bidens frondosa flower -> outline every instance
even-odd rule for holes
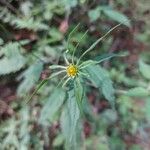
[[[70,64],[67,68],[66,70],[68,77],[75,77],[77,75],[78,71],[78,67],[76,65]]]
[[[113,54],[105,56],[98,60],[87,60],[83,62],[81,62],[82,58],[89,52],[94,49],[96,45],[102,40],[112,31],[116,28],[122,24],[119,24],[117,25],[108,31],[105,35],[101,37],[96,41],[86,50],[84,52],[78,59],[76,58],[75,60],[75,53],[80,43],[80,42],[76,45],[72,55],[71,57],[72,58],[68,60],[66,54],[69,54],[70,50],[69,49],[69,45],[72,34],[77,30],[79,25],[78,24],[70,34],[67,43],[67,49],[65,53],[64,54],[64,58],[66,65],[62,66],[63,65],[52,65],[49,67],[51,70],[60,69],[60,71],[57,71],[51,74],[50,77],[42,81],[37,88],[33,93],[29,99],[28,101],[32,98],[35,93],[46,83],[52,78],[57,76],[61,74],[65,74],[64,75],[61,79],[61,80],[58,85],[61,85],[62,83],[62,87],[66,86],[69,81],[71,80],[76,81],[79,83],[82,76],[87,77],[88,75],[84,69],[90,65],[97,64],[103,61],[112,57],[116,56],[117,55]],[[83,35],[80,40],[80,41],[84,38],[88,31],[88,29]]]
[[[60,82],[60,83],[63,82],[63,86],[64,86],[72,79],[74,79],[80,76],[87,76],[85,77],[89,76],[84,71],[84,69],[90,65],[99,63],[99,62],[103,61],[103,60],[99,61],[89,60],[82,62],[81,61],[82,58],[89,52],[104,38],[112,31],[119,26],[121,25],[119,24],[117,25],[108,31],[105,35],[100,38],[95,42],[86,50],[85,51],[75,62],[75,53],[78,47],[79,43],[78,42],[76,46],[75,47],[75,48],[71,57],[71,61],[68,60],[66,54],[69,53],[69,45],[67,47],[67,49],[65,53],[64,54],[64,59],[66,63],[66,66],[56,65],[54,65],[50,66],[50,69],[62,69],[62,70],[55,73],[50,76],[53,77],[62,73],[66,73],[66,74],[62,79]],[[68,44],[70,43],[70,39],[73,33],[77,30],[79,25],[78,24],[70,34],[67,42],[67,44]],[[84,38],[88,31],[86,31],[81,38],[80,41]],[[107,55],[107,58],[104,58],[104,60],[106,59],[109,57]]]

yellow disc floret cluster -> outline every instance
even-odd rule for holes
[[[70,77],[75,77],[77,75],[78,71],[78,69],[76,65],[71,64],[67,67],[67,71],[66,69],[67,73],[67,75]]]

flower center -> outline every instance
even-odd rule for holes
[[[71,77],[75,77],[77,75],[78,71],[78,69],[76,65],[71,64],[67,67],[67,71],[66,69],[67,73],[67,75]]]

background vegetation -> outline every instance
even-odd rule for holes
[[[73,149],[77,150],[81,149],[86,150],[150,150],[150,50],[150,46],[149,42],[150,38],[150,17],[149,0],[0,0],[0,150],[53,150]],[[76,59],[94,42],[108,31],[112,27],[119,23],[123,24],[113,31],[105,40],[100,43],[87,55],[85,59],[100,59],[103,54],[126,52],[128,56],[113,58],[102,63],[98,66],[88,69],[93,82],[85,80],[82,82],[87,85],[84,86],[85,94],[82,104],[84,116],[79,117],[80,113],[77,108],[75,98],[70,91],[66,94],[62,88],[55,88],[62,77],[60,76],[51,80],[42,88],[34,96],[28,105],[25,104],[25,100],[34,90],[39,82],[52,74],[52,70],[48,66],[55,64],[59,64],[64,65],[63,54],[66,49],[68,35],[79,22],[80,24],[79,30],[75,32],[69,43],[70,52],[67,57],[70,57],[76,44],[88,28],[89,32],[81,42],[76,54]],[[110,105],[112,101],[115,103],[115,109]]]

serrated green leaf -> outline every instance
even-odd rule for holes
[[[99,135],[97,136],[93,135],[91,136],[85,140],[85,144],[88,150],[110,150],[108,145],[110,144],[108,144],[108,140],[106,136],[107,135]]]
[[[64,138],[62,134],[60,134],[54,139],[53,146],[55,146],[56,147],[62,145],[64,141]]]
[[[150,98],[149,96],[146,100],[145,107],[144,109],[147,117],[149,121],[150,119]]]
[[[3,45],[4,43],[3,39],[1,37],[0,39],[0,45]]]
[[[21,83],[18,88],[17,93],[19,96],[27,94],[31,89],[37,82],[39,80],[40,76],[41,73],[43,68],[43,64],[40,62],[38,63],[36,63],[32,65],[25,71],[23,73],[21,76],[23,76],[21,77],[25,79],[21,82]]]
[[[21,3],[21,8],[20,6],[21,12],[22,12],[24,16],[29,17],[31,16],[32,6],[33,8],[33,3],[29,1],[26,1]]]
[[[141,58],[139,61],[139,69],[141,73],[143,76],[144,77],[147,79],[150,79],[150,65],[146,64]]]
[[[116,122],[118,118],[117,113],[117,112],[111,109],[107,109],[100,115],[104,118],[102,119],[106,121],[104,122],[107,122],[107,124],[112,124]]]
[[[122,95],[117,99],[118,107],[119,105],[118,109],[121,115],[122,114],[124,116],[128,116],[129,111],[132,107],[133,103],[132,105],[132,101],[131,97],[125,96],[126,95]]]
[[[16,28],[23,29],[25,28],[36,31],[41,30],[47,30],[48,28],[49,27],[45,24],[40,22],[40,20],[35,20],[32,18],[27,18],[19,19],[21,18],[17,18],[13,21],[13,25],[14,24]]]
[[[12,23],[15,18],[16,18],[14,14],[10,12],[8,8],[1,6],[0,7],[0,19],[5,23],[13,24]]]
[[[103,94],[107,100],[111,103],[112,106],[114,106],[114,98],[115,100],[114,93],[114,89],[112,83],[106,70],[97,65],[93,65],[91,66],[90,66],[86,68],[87,72],[88,73],[90,77],[89,76],[89,80],[91,80],[96,87],[101,89]]]
[[[86,115],[87,116],[89,120],[94,121],[93,113],[91,104],[90,103],[88,100],[88,99],[85,95],[82,103],[82,108],[85,116]]]
[[[65,107],[62,112],[60,123],[61,123],[61,127],[62,133],[66,141],[67,144],[70,140],[70,136],[71,128],[70,130],[71,126],[70,127],[71,123],[71,120],[68,112],[68,108],[66,107]]]
[[[129,150],[142,150],[144,148],[141,148],[141,146],[137,144],[134,144],[134,146],[133,144]]]
[[[137,88],[133,88],[129,90],[124,94],[126,95],[136,97],[145,97],[149,95],[150,95],[150,93],[147,89],[140,87],[135,87]]]
[[[102,88],[102,92],[105,97],[110,103],[114,108],[114,98],[115,100],[114,94],[114,92],[115,94],[114,89],[112,85],[112,81],[108,78],[106,79],[104,79],[102,83],[102,87],[100,88]]]
[[[76,128],[79,121],[80,113],[75,97],[74,90],[70,90],[68,93],[67,105],[64,109],[62,113],[61,120],[61,127],[64,138],[65,136],[66,142],[69,146],[70,144],[70,147],[74,147],[76,144],[76,137],[77,135]]]
[[[68,109],[70,120],[71,127],[70,125],[71,132],[69,140],[70,138],[70,142],[71,141],[73,137],[74,133],[75,135],[75,130],[80,116],[80,112],[78,107],[77,102],[75,98],[75,95],[74,90],[70,90],[68,93],[69,96],[67,102]]]
[[[88,14],[89,17],[91,22],[93,22],[97,20],[100,16],[101,15],[101,11],[100,11],[99,7],[96,7],[96,8],[89,11]]]
[[[49,34],[51,37],[52,38],[48,41],[51,43],[55,42],[60,41],[63,37],[62,33],[57,29],[55,28],[51,28],[50,32],[49,30]]]
[[[29,109],[28,107],[25,107],[21,110],[20,115],[20,127],[19,134],[19,138],[23,140],[20,140],[19,142],[19,146],[20,150],[27,150],[28,148],[27,144],[28,146],[30,139],[30,131],[28,127],[29,122],[30,118]]]
[[[79,99],[76,101],[82,102],[84,93],[83,85],[82,85],[80,80],[81,80],[78,76],[75,80],[74,85],[74,87],[76,99]]]
[[[76,0],[63,0],[64,3],[68,10],[69,9],[72,7],[75,7],[78,3],[78,1]]]
[[[30,129],[28,128],[29,118],[30,120],[29,113],[29,108],[27,107],[25,107],[19,111],[18,116],[19,117],[18,119],[14,117],[13,117],[9,120],[6,122],[2,122],[4,123],[4,127],[1,126],[0,131],[6,136],[4,136],[0,145],[1,147],[0,149],[6,149],[11,145],[12,148],[16,149],[25,150],[26,150],[30,147],[28,147],[30,139]]]
[[[106,8],[102,9],[105,15],[106,15],[111,19],[125,25],[129,27],[131,27],[130,21],[129,20],[125,15],[118,11],[114,10],[110,8]]]
[[[47,100],[47,101],[41,111],[39,122],[41,124],[45,125],[49,125],[49,122],[53,120],[54,115],[55,115],[62,105],[64,101],[65,97],[65,92],[61,89],[57,88]]]
[[[88,60],[83,62],[79,65],[80,70],[81,69],[83,69],[93,64],[96,64],[97,62],[92,60]]]
[[[11,42],[7,44],[3,47],[2,47],[1,51],[3,52],[4,56],[4,57],[0,59],[0,75],[3,75],[15,72],[19,70],[24,66],[26,61],[24,57],[20,54],[20,47],[18,43],[13,43]]]
[[[112,135],[109,139],[109,144],[111,148],[111,150],[126,150],[126,146],[123,140],[116,135]]]
[[[83,85],[82,85],[80,80],[82,80],[78,77],[77,77],[74,82],[74,91],[76,100],[81,113],[83,113],[82,108],[82,102],[84,94],[84,90]]]

